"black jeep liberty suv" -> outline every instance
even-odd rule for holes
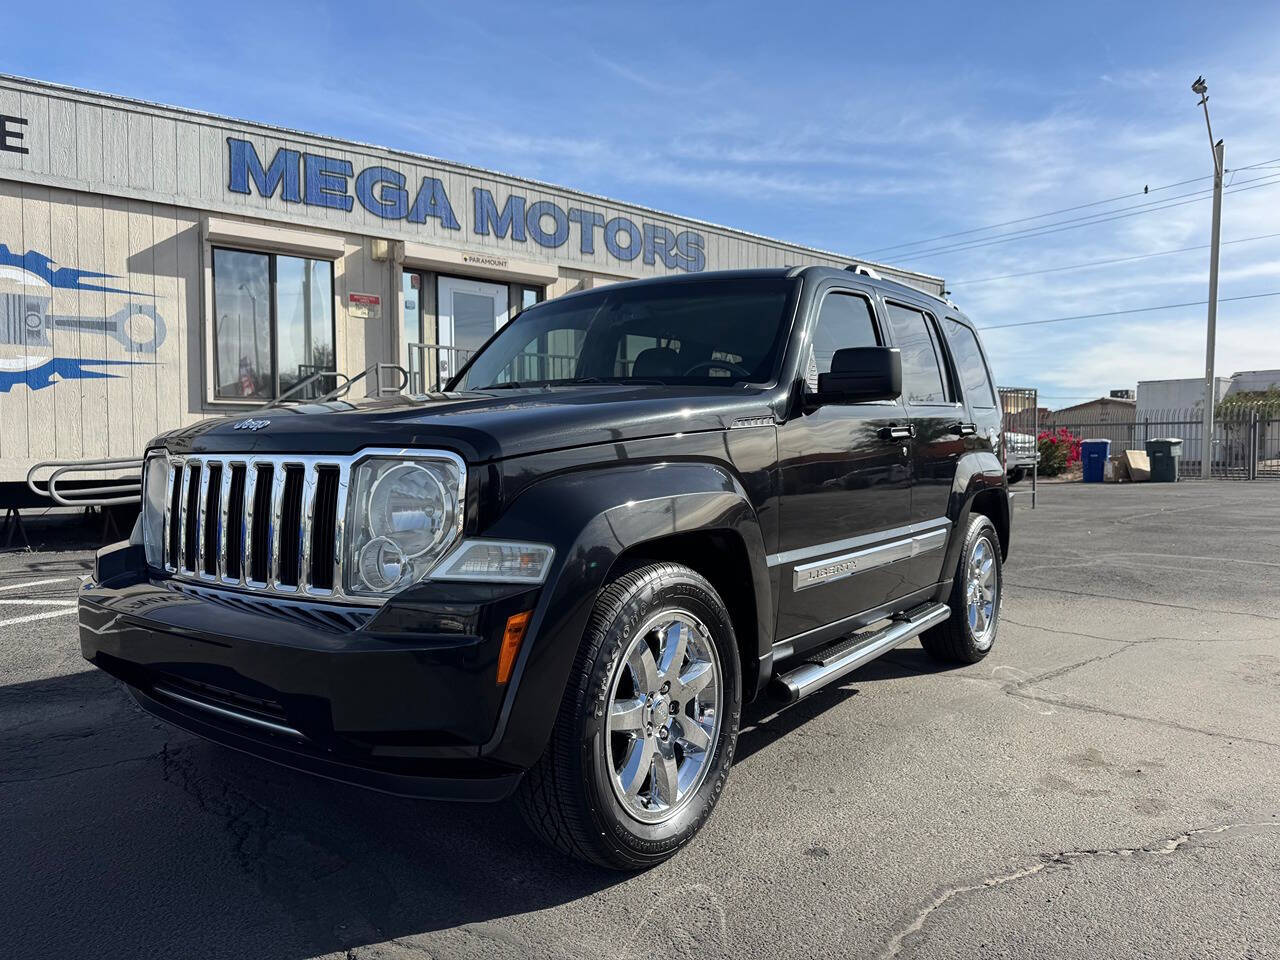
[[[403,795],[493,801],[514,792],[533,831],[567,853],[610,867],[640,869],[672,856],[707,820],[728,778],[744,703],[764,694],[797,701],[914,636],[939,659],[976,663],[995,643],[1011,518],[998,397],[977,334],[954,304],[860,271],[808,267],[701,274],[616,284],[534,305],[494,335],[440,394],[358,402],[340,400],[264,409],[248,420],[211,420],[158,437],[146,452],[142,515],[130,541],[103,549],[79,599],[83,656],[122,681],[151,714],[213,741],[308,772]]]

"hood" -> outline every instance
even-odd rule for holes
[[[176,453],[209,452],[350,454],[364,447],[434,447],[452,450],[472,464],[559,449],[692,432],[727,429],[738,418],[772,416],[764,390],[736,390],[719,387],[598,384],[465,393],[444,393],[357,402],[348,400],[265,408],[233,417],[210,420],[164,434],[157,440]]]

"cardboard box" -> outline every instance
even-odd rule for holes
[[[1133,450],[1124,450],[1123,457],[1130,479],[1136,482],[1149,481],[1151,473],[1149,458],[1145,451]]]
[[[1109,458],[1108,465],[1110,468],[1110,479],[1115,482],[1128,482],[1130,479],[1126,463],[1124,457],[1117,453]]]

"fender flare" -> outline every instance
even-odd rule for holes
[[[530,642],[522,646],[494,733],[479,753],[523,767],[531,766],[545,747],[597,595],[624,552],[674,534],[708,531],[728,533],[740,538],[747,552],[756,604],[757,636],[753,641],[762,656],[772,648],[773,599],[759,519],[741,483],[723,466],[700,462],[622,464],[552,476],[524,490],[482,536],[551,543],[557,554],[529,627]]]
[[[1007,532],[1010,528],[1010,509],[1005,471],[998,457],[990,449],[965,453],[958,462],[948,506],[948,516],[953,520],[952,534],[949,538],[942,569],[946,577],[956,566],[975,497],[984,491],[996,489],[1004,493],[999,499],[1000,520]],[[940,586],[939,599],[945,599],[950,589],[950,580],[946,580],[944,589]]]

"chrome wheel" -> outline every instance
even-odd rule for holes
[[[994,642],[996,615],[1000,583],[995,550],[994,546],[987,536],[980,536],[974,543],[966,562],[965,596],[969,629],[977,648],[985,650]]]
[[[614,675],[609,692],[606,743],[608,768],[614,792],[626,814],[650,825],[668,820],[699,790],[710,768],[719,732],[723,682],[719,655],[707,627],[685,610],[668,610],[651,619],[631,640]]]

